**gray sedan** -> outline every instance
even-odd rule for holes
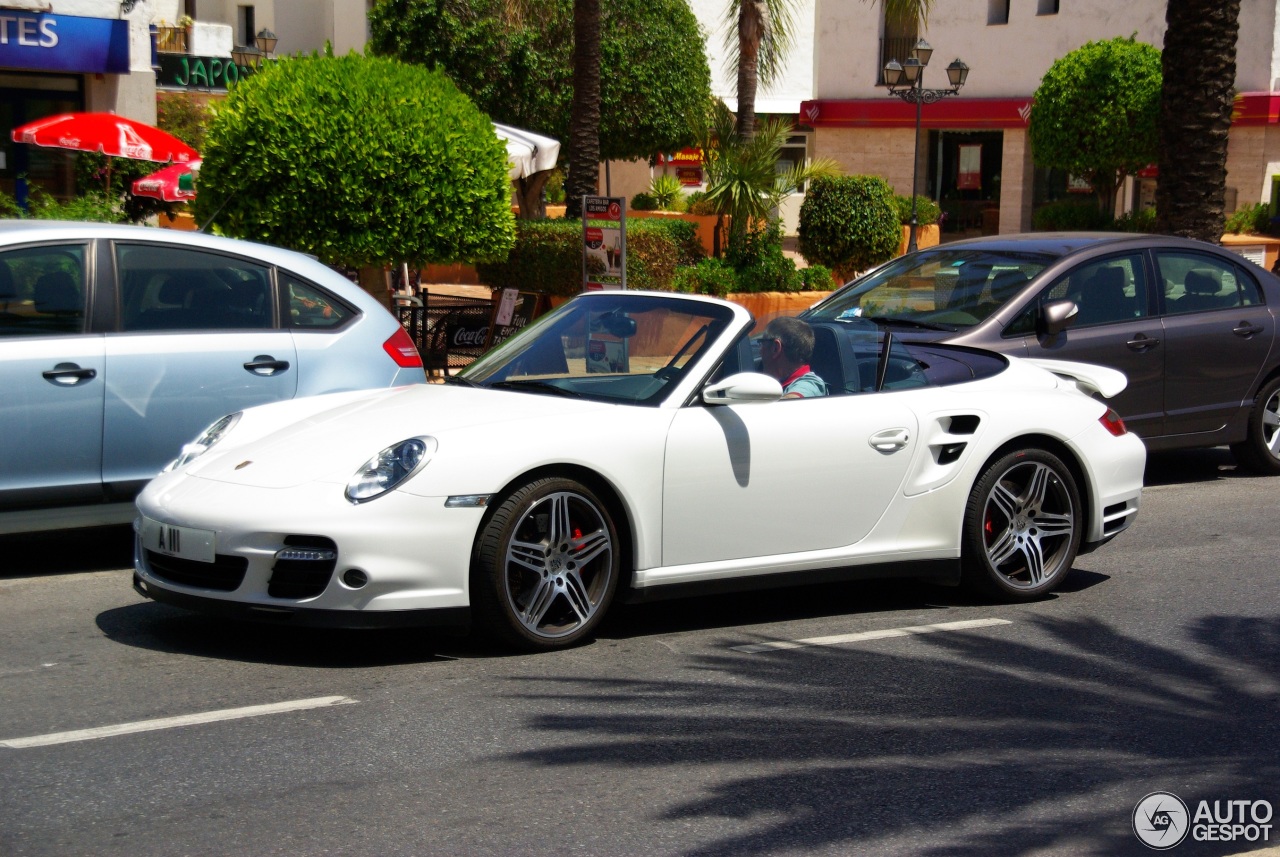
[[[0,220],[0,533],[9,533],[131,521],[135,494],[188,442],[220,416],[258,404],[321,393],[425,382],[421,359],[401,325],[372,296],[314,259],[278,248],[186,232],[99,224]]]
[[[1280,474],[1280,350],[1277,346],[1277,311],[1280,307],[1280,280],[1243,257],[1207,243],[1163,236],[1110,233],[1039,233],[957,241],[900,257],[848,284],[806,312],[806,319],[880,325],[904,340],[937,340],[1014,354],[1091,362],[1119,369],[1129,377],[1128,388],[1110,403],[1152,450],[1230,445],[1239,462],[1263,473]]]

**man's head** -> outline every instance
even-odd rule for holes
[[[790,376],[795,370],[809,361],[814,347],[814,334],[809,325],[800,319],[788,317],[777,317],[768,323],[761,338],[761,351],[762,367],[765,373],[782,380]]]

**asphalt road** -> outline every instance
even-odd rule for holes
[[[553,655],[509,656],[458,639],[413,632],[311,632],[218,622],[142,600],[129,587],[130,535],[122,530],[0,540],[0,855],[700,855],[778,855],[1147,854],[1131,828],[1134,808],[1149,792],[1171,791],[1195,814],[1202,800],[1222,812],[1280,806],[1280,533],[1275,525],[1280,480],[1237,474],[1225,450],[1154,457],[1139,521],[1112,545],[1082,558],[1058,596],[1026,606],[991,605],[952,590],[902,583],[858,583],[618,609],[593,644]],[[1278,844],[1280,818],[1267,840],[1184,841],[1173,854],[1227,855]],[[845,641],[750,653],[733,647],[831,636]]]

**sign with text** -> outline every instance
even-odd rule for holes
[[[958,190],[981,190],[981,176],[982,144],[968,144],[958,146],[958,174],[956,186]]]
[[[538,315],[542,305],[543,295],[529,292],[521,292],[516,289],[504,289],[494,308],[494,319],[489,329],[493,332],[487,348],[494,348],[523,329]]]
[[[130,60],[129,45],[129,25],[127,20],[83,17],[13,10],[0,10],[0,67],[78,73],[128,73]]]
[[[590,291],[626,288],[626,274],[625,197],[603,197],[583,196],[583,291]]]
[[[157,55],[159,66],[156,71],[156,85],[161,88],[225,92],[230,86],[253,73],[254,69],[248,66],[239,66],[231,58],[162,53]]]

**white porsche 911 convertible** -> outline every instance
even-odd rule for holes
[[[1007,601],[1041,598],[1063,580],[1078,553],[1094,549],[1130,526],[1138,510],[1145,462],[1144,445],[1100,399],[1124,389],[1123,374],[1093,365],[1022,360],[965,347],[902,343],[861,318],[815,323],[812,366],[830,388],[828,397],[784,399],[779,382],[757,370],[750,314],[738,305],[700,296],[613,291],[585,294],[561,306],[444,384],[336,394],[251,408],[213,423],[138,498],[135,589],[156,601],[223,615],[329,626],[468,625],[518,648],[547,649],[572,645],[590,634],[615,598],[643,600],[693,592],[881,576],[907,576],[968,585]]]

